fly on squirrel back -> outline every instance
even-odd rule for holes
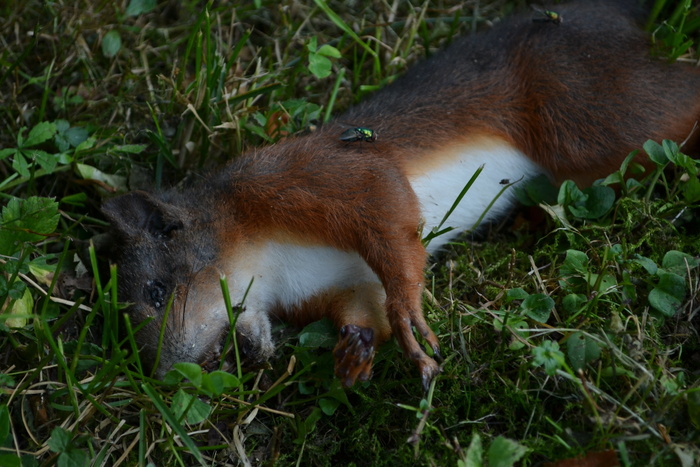
[[[364,141],[368,142],[372,142],[376,141],[377,137],[377,133],[373,130],[368,128],[360,127],[355,127],[345,130],[340,136],[340,140],[346,142]]]
[[[543,8],[535,5],[531,5],[532,9],[543,15],[545,17],[535,18],[534,17],[533,22],[550,22],[554,24],[558,25],[562,23],[563,19],[561,15],[554,11]]]

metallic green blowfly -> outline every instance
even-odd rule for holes
[[[562,23],[563,19],[561,15],[554,11],[549,10],[541,7],[537,5],[531,5],[531,8],[545,16],[545,18],[537,18],[533,19],[533,22],[550,22],[558,25]]]
[[[350,128],[344,131],[340,136],[340,140],[346,142],[364,141],[368,142],[372,142],[376,141],[377,137],[377,133],[373,130],[368,128],[360,127],[356,127],[354,128]]]

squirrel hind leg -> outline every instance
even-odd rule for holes
[[[362,327],[352,324],[347,324],[340,328],[340,333],[339,340],[334,350],[335,364],[335,373],[345,387],[350,387],[357,381],[364,382],[369,380],[372,375],[372,364],[375,353],[374,334],[374,329],[370,327]]]
[[[379,282],[362,284],[338,293],[332,300],[330,316],[339,330],[339,339],[334,349],[335,365],[335,373],[345,387],[350,387],[357,381],[363,382],[369,380],[372,374],[372,364],[376,349],[391,336],[391,329],[384,310],[385,294],[383,288]]]

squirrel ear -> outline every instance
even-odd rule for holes
[[[145,233],[162,238],[169,238],[174,230],[183,228],[183,223],[175,208],[157,199],[147,192],[141,191],[135,191],[107,200],[102,206],[102,211],[116,230],[127,237],[141,236]]]

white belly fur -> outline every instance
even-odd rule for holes
[[[236,258],[230,276],[233,280],[229,282],[234,302],[240,304],[252,277],[253,283],[245,300],[247,308],[267,310],[275,306],[289,308],[299,304],[310,297],[320,294],[332,288],[346,289],[370,283],[380,283],[379,278],[356,252],[342,251],[331,247],[288,243],[271,240],[261,244],[245,258]]]
[[[504,142],[491,139],[479,139],[476,143],[457,145],[442,150],[426,161],[425,158],[410,168],[409,179],[413,188],[419,199],[424,223],[423,236],[427,235],[432,229],[438,226],[474,173],[483,165],[484,169],[456,208],[440,229],[451,227],[455,229],[433,239],[426,249],[432,255],[458,234],[476,227],[476,223],[486,208],[508,183],[521,183],[545,171],[518,150]],[[482,222],[488,222],[504,214],[515,202],[514,187],[508,187],[495,202],[483,218]]]

